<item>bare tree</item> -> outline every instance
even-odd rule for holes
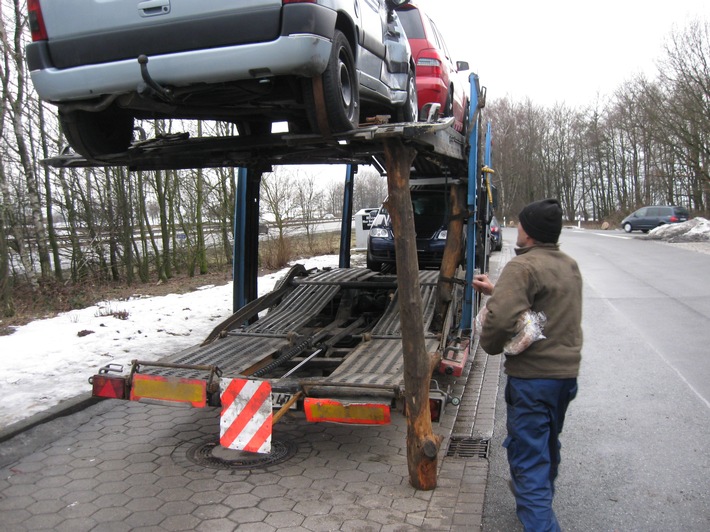
[[[387,181],[385,177],[380,175],[373,167],[360,167],[354,180],[354,187],[353,210],[356,211],[366,208],[374,207],[379,207],[387,196]]]
[[[290,257],[286,239],[287,223],[291,220],[294,210],[294,180],[292,174],[283,167],[277,167],[276,171],[262,175],[260,198],[262,209],[273,217],[273,225],[277,231],[276,240],[277,252],[274,266],[279,267],[286,265]]]
[[[0,32],[5,63],[9,67],[3,70],[3,76],[11,75],[15,82],[15,90],[8,90],[3,95],[4,103],[7,107],[14,134],[15,149],[19,157],[21,168],[25,178],[26,191],[31,212],[31,219],[33,234],[36,240],[37,249],[42,275],[47,276],[50,271],[50,263],[47,245],[47,235],[42,212],[35,169],[34,159],[28,146],[28,136],[25,125],[26,99],[28,89],[26,85],[26,68],[24,57],[23,39],[25,18],[22,11],[23,7],[18,0],[13,0],[14,29],[12,41],[9,40],[5,27],[4,17],[0,17],[2,25]],[[4,87],[7,81],[3,80]]]
[[[706,209],[710,198],[710,85],[710,65],[707,60],[710,55],[710,23],[694,21],[683,31],[673,32],[665,46],[665,56],[659,63],[659,85],[649,86],[647,94],[651,105],[657,110],[655,118],[660,126],[673,136],[662,136],[657,139],[672,151],[677,160],[685,164],[692,174],[691,180],[695,186],[691,193],[691,199],[699,209]]]
[[[323,196],[322,192],[318,189],[314,175],[298,175],[294,178],[299,182],[295,189],[295,197],[294,199],[300,213],[300,224],[304,229],[306,234],[309,251],[314,252],[314,245],[315,229],[318,221],[321,217],[319,213]]]
[[[342,216],[343,202],[343,182],[330,181],[326,186],[324,194],[324,202],[326,213],[330,213],[337,217]]]

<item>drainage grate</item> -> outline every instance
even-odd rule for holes
[[[294,456],[297,450],[297,446],[291,442],[272,439],[270,454],[262,454],[226,449],[215,442],[200,443],[193,446],[187,451],[187,458],[192,462],[198,465],[214,469],[227,469],[246,470],[265,467],[283,462]]]
[[[468,458],[488,458],[490,440],[486,439],[462,437],[451,437],[446,455],[447,457]]]

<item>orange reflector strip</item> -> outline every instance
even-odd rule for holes
[[[133,384],[130,395],[131,400],[151,399],[183,403],[188,403],[195,407],[206,407],[206,382],[201,380],[135,374],[133,377]]]
[[[337,401],[329,399],[311,398],[304,399],[304,409],[307,421],[312,422],[333,422],[351,424],[390,424],[390,408],[388,404],[374,403],[357,403],[347,404]]]
[[[96,397],[120,399],[125,399],[125,379],[122,377],[111,377],[103,375],[94,375],[92,378],[92,395]]]

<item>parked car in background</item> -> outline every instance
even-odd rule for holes
[[[415,187],[410,191],[413,209],[416,240],[417,255],[420,269],[439,267],[442,261],[448,230],[448,198],[449,192],[443,187],[434,188],[423,186]],[[396,263],[394,237],[391,218],[384,204],[378,211],[371,225],[367,245],[367,267],[374,271],[380,271],[383,265]]]
[[[421,120],[426,120],[426,105],[434,103],[439,103],[441,116],[455,118],[454,128],[461,132],[465,132],[469,103],[470,90],[459,72],[469,70],[469,64],[464,61],[454,62],[441,33],[431,18],[421,9],[410,2],[395,8],[408,37],[416,67],[416,87]]]
[[[689,220],[689,211],[685,207],[675,206],[647,206],[639,209],[622,220],[621,225],[624,230],[629,233],[635,230],[646,232],[659,226],[666,224],[683,222]]]
[[[95,158],[127,150],[133,139],[134,119],[190,119],[219,120],[235,123],[241,135],[269,135],[273,122],[288,122],[290,132],[322,131],[321,122],[327,121],[331,133],[356,129],[362,117],[389,113],[397,121],[416,121],[418,109],[410,46],[394,9],[409,0],[370,0],[354,3],[348,0],[255,0],[196,2],[187,0],[58,2],[53,0],[34,0],[27,3],[33,42],[26,47],[27,63],[39,98],[57,105],[60,124],[69,144],[84,157]],[[319,119],[315,94],[322,85],[313,80],[322,80],[325,114]]]
[[[501,251],[503,242],[502,239],[502,229],[496,217],[493,216],[490,223],[490,247],[491,251]]]

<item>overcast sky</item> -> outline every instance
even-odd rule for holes
[[[654,0],[600,0],[580,2],[557,0],[505,0],[481,2],[468,0],[415,0],[418,5],[427,11],[443,33],[455,60],[467,60],[488,91],[488,98],[498,99],[508,95],[517,101],[529,96],[534,103],[548,106],[564,102],[573,107],[591,104],[598,93],[607,95],[639,71],[655,78],[655,62],[662,57],[662,44],[673,29],[682,29],[692,20],[710,21],[710,0],[676,0],[669,2]]]

